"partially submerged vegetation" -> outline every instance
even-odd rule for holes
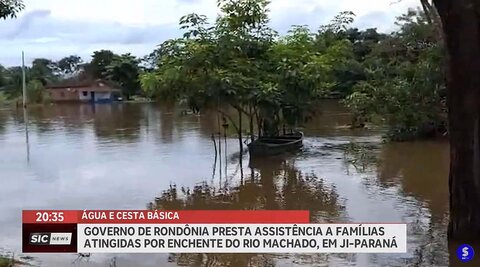
[[[0,105],[4,105],[8,103],[8,102],[7,98],[3,92],[0,92]]]
[[[125,101],[135,96],[157,100],[183,103],[196,113],[207,107],[217,109],[239,136],[246,132],[250,135],[278,135],[286,128],[299,128],[313,116],[319,98],[331,97],[344,98],[343,102],[353,113],[352,127],[360,128],[369,123],[388,125],[387,138],[396,141],[438,137],[446,134],[444,49],[442,45],[437,16],[430,8],[410,11],[397,19],[397,29],[389,34],[379,33],[375,28],[360,30],[351,26],[356,16],[351,12],[342,12],[326,25],[320,26],[317,31],[312,31],[312,25],[294,25],[285,36],[281,36],[269,26],[268,0],[217,0],[221,13],[214,22],[200,14],[188,14],[180,19],[180,27],[184,32],[182,37],[165,41],[148,56],[137,58],[129,54],[118,55],[108,50],[95,51],[90,62],[84,62],[79,56],[71,55],[57,61],[41,58],[33,60],[32,65],[26,68],[28,96],[31,103],[44,103],[50,100],[43,89],[46,85],[64,79],[81,79],[87,77],[114,81],[122,87]],[[21,67],[0,67],[0,85],[8,101],[19,101],[21,96],[22,78]],[[19,6],[2,16],[10,17],[24,7],[18,0]],[[235,116],[220,107],[231,106],[236,112]]]
[[[217,1],[222,13],[213,25],[209,24],[206,17],[191,13],[180,20],[181,28],[186,30],[184,37],[164,42],[155,53],[157,60],[154,70],[141,76],[142,87],[147,94],[153,97],[183,101],[193,110],[197,112],[208,106],[215,106],[221,114],[229,119],[231,124],[241,137],[243,127],[242,116],[247,115],[246,127],[251,135],[270,136],[278,135],[284,128],[295,128],[302,125],[312,114],[316,99],[326,95],[335,87],[335,74],[340,69],[344,69],[353,56],[350,43],[346,40],[330,37],[337,35],[352,19],[352,12],[341,13],[330,25],[326,26],[318,33],[314,34],[305,26],[294,26],[287,36],[279,37],[275,31],[268,26],[268,1]],[[237,115],[234,119],[219,107],[226,104],[237,110]]]
[[[438,33],[434,24],[428,22],[427,16],[422,12],[411,10],[406,14],[398,19],[399,30],[393,33],[381,42],[375,45],[362,63],[367,78],[359,82],[355,85],[351,94],[346,98],[345,102],[354,113],[355,124],[382,120],[389,126],[388,137],[392,140],[400,141],[418,138],[429,138],[445,134],[446,130],[446,111],[445,100],[446,96],[444,50]]]
[[[390,140],[400,141],[421,138],[430,138],[444,134],[446,130],[444,101],[445,91],[443,62],[444,54],[436,26],[422,10],[411,10],[397,20],[398,30],[390,34],[379,33],[374,29],[359,30],[350,26],[354,19],[354,13],[344,11],[334,18],[330,24],[321,26],[317,32],[312,32],[309,26],[293,26],[286,36],[280,36],[268,26],[268,1],[258,0],[245,1],[221,0],[217,2],[222,13],[212,25],[205,16],[190,14],[180,19],[180,27],[185,30],[184,37],[163,42],[151,56],[153,63],[152,70],[142,74],[140,79],[144,93],[153,98],[178,100],[186,103],[196,112],[206,106],[218,106],[218,103],[228,104],[238,111],[237,125],[233,124],[241,135],[242,129],[241,114],[248,115],[248,132],[253,133],[255,128],[258,135],[277,135],[285,125],[292,128],[300,126],[311,117],[317,99],[329,96],[345,97],[344,102],[353,112],[352,127],[362,127],[367,123],[387,124],[389,128],[387,136]]]
[[[29,103],[44,103],[49,102],[49,98],[44,89],[47,85],[56,83],[62,80],[74,80],[103,79],[111,81],[119,85],[122,89],[123,94],[128,100],[132,96],[140,93],[140,85],[138,79],[140,72],[139,60],[129,54],[118,55],[108,50],[102,50],[100,51],[94,51],[91,62],[84,62],[80,57],[72,55],[57,61],[41,58],[34,59],[31,66],[25,67],[26,83]],[[14,67],[6,68],[0,65],[0,87],[2,87],[7,99],[14,101],[22,98],[22,67]]]
[[[30,265],[20,260],[16,260],[15,257],[11,256],[12,257],[2,256],[0,254],[0,267],[6,267],[23,266],[27,266]]]
[[[11,259],[10,259],[0,256],[0,267],[10,267],[11,265]]]

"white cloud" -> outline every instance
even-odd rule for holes
[[[210,15],[216,14],[216,0],[171,0],[167,1],[159,0],[80,0],[26,0],[27,10],[48,9],[52,12],[52,17],[63,19],[96,22],[108,21],[113,22],[117,22],[128,25],[163,24],[175,23],[178,22],[179,17],[187,13],[194,12]]]
[[[179,36],[178,21],[181,16],[193,12],[206,15],[213,20],[218,13],[215,0],[108,0],[84,0],[80,1],[60,0],[25,0],[26,9],[14,20],[0,21],[0,64],[9,65],[18,65],[21,50],[26,50],[27,59],[42,57],[56,59],[73,54],[77,54],[87,59],[92,52],[99,49],[110,49],[117,53],[130,52],[135,55],[142,56],[152,51],[156,45],[169,38]],[[395,0],[370,0],[366,1],[352,0],[272,0],[270,7],[271,26],[283,34],[292,25],[309,25],[314,30],[331,19],[339,12],[347,10],[352,11],[358,16],[354,26],[363,28],[374,27],[384,31],[392,29],[394,19],[408,8],[418,5],[418,0],[403,0],[399,2]]]

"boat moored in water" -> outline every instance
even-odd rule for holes
[[[272,137],[261,137],[248,145],[250,156],[261,156],[276,155],[287,152],[293,152],[298,150],[303,147],[303,140],[304,134],[298,131],[293,133]]]

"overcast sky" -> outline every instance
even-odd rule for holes
[[[94,50],[109,49],[117,53],[130,52],[136,56],[142,56],[148,54],[160,43],[167,39],[182,35],[177,23],[181,16],[193,12],[206,15],[213,20],[218,13],[215,0],[24,0],[26,8],[17,18],[0,21],[0,64],[8,66],[20,64],[22,49],[26,54],[26,61],[29,62],[34,58],[42,57],[56,60],[68,55],[77,54],[87,61]],[[352,11],[357,15],[355,25],[360,28],[375,27],[382,31],[388,32],[392,30],[395,17],[403,13],[410,7],[416,7],[420,0],[272,0],[270,6],[271,27],[284,34],[291,25],[308,25],[314,30],[326,23],[341,11]]]

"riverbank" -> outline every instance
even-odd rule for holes
[[[23,266],[30,265],[18,260],[16,260],[13,258],[9,258],[4,256],[0,256],[0,267],[10,267],[19,266]]]
[[[0,106],[8,105],[11,101],[7,99],[7,98],[3,92],[0,92]]]
[[[5,95],[4,93],[0,92],[0,107],[14,107],[16,106],[21,107],[22,103],[22,99],[20,98],[12,99],[8,99]],[[156,102],[156,101],[152,99],[139,96],[134,96],[129,100],[124,100],[117,103],[152,103]],[[55,102],[47,101],[46,102],[40,103],[31,103],[27,105],[29,106],[43,106],[55,104]]]
[[[16,107],[21,108],[23,102],[21,97],[19,97],[12,99],[7,98],[7,96],[2,92],[0,92],[0,107],[9,107],[14,108]],[[49,101],[44,101],[46,102],[38,103],[29,103],[28,106],[43,106],[50,105],[53,103]]]
[[[0,267],[8,267],[12,265],[10,265],[11,263],[11,259],[10,259],[4,257],[0,257]]]

